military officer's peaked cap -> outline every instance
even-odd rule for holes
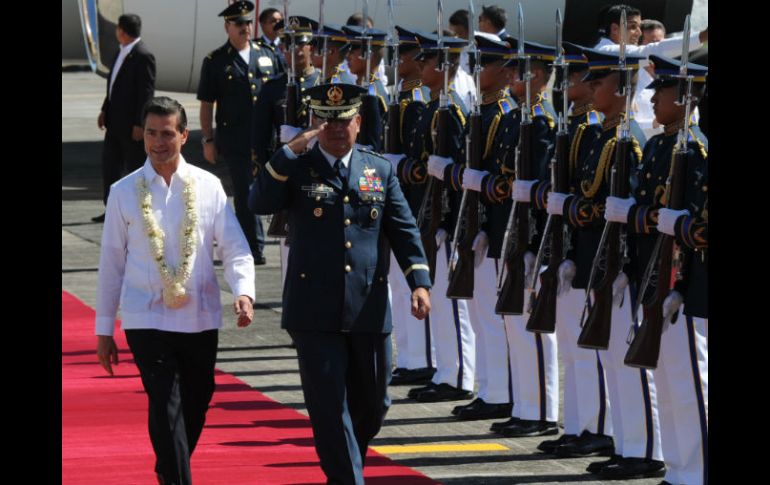
[[[587,48],[582,51],[588,62],[589,72],[582,79],[583,82],[599,79],[605,77],[613,72],[617,72],[620,68],[620,57],[618,53],[610,53]],[[633,69],[638,69],[640,60],[643,58],[626,54],[626,67]]]
[[[547,62],[551,62],[555,59],[556,55],[555,47],[525,40],[524,43],[524,54],[534,60],[538,60]],[[507,36],[501,40],[503,40],[509,45],[512,52],[512,58],[506,63],[506,67],[517,67],[519,62],[518,55],[518,50],[519,42],[515,37]]]
[[[310,107],[316,117],[327,119],[348,119],[352,118],[357,114],[362,101],[362,96],[368,92],[367,89],[357,85],[344,83],[332,83],[315,86],[306,90],[304,94],[310,98]]]
[[[312,40],[313,32],[318,30],[319,25],[316,21],[304,16],[289,16],[289,28],[287,29],[282,18],[274,26],[275,31],[282,37],[282,41],[289,46],[291,37],[286,31],[289,30],[294,32],[295,42],[300,43],[308,43]]]
[[[249,20],[253,20],[249,15],[255,7],[253,2],[246,0],[238,0],[230,5],[218,14],[218,16],[222,16],[228,21]]]
[[[353,48],[363,45],[363,41],[361,38],[364,34],[364,28],[361,26],[346,25],[341,27],[347,36],[348,40],[353,46]],[[384,46],[387,32],[373,28],[368,28],[366,31],[366,36],[371,37],[371,45],[376,46]]]
[[[439,38],[437,34],[431,34],[420,32],[415,32],[421,51],[414,57],[418,60],[431,56],[436,55],[440,52],[439,47]],[[464,39],[443,35],[441,41],[442,39],[443,48],[448,48],[449,53],[457,54],[461,53],[462,49],[467,45],[467,41]]]
[[[319,24],[313,34],[315,37],[313,42],[322,45],[321,37],[326,37],[329,45],[335,45],[340,46],[339,49],[342,50],[349,48],[348,38],[341,25],[330,23],[325,23],[321,31]]]
[[[585,47],[565,41],[563,43],[564,59],[568,66],[569,72],[579,72],[587,70],[589,67],[587,58],[583,54],[583,50],[587,48]]]
[[[482,32],[476,32],[474,38],[478,49],[481,55],[481,61],[482,65],[503,59],[509,58],[513,52],[511,50],[507,43],[503,41],[496,35]]]
[[[656,79],[645,88],[647,89],[654,89],[658,87],[672,86],[678,83],[681,62],[670,58],[654,55],[650,55],[649,60],[653,63]],[[693,83],[705,83],[708,67],[691,63],[687,63],[687,76],[693,76]]]

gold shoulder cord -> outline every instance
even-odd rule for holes
[[[581,187],[584,197],[591,198],[596,194],[602,182],[608,175],[611,164],[609,162],[611,159],[618,139],[615,136],[606,143],[601,153],[599,162],[593,182],[589,184],[586,180],[581,181]]]
[[[482,159],[485,159],[489,156],[498,126],[502,117],[501,113],[499,111],[495,116],[490,125],[486,142],[484,153]]]
[[[569,160],[569,171],[571,177],[576,173],[578,157],[578,153],[581,141],[585,130],[588,124],[584,123],[579,125],[573,138],[572,142],[572,146],[570,147]]]
[[[405,111],[406,108],[410,102],[408,98],[401,101],[399,105],[400,114],[399,116],[400,138],[402,145],[404,141],[403,138],[403,126]]]
[[[462,112],[462,111],[456,104],[452,104],[459,119],[460,119],[461,125],[461,126],[465,127],[466,121],[465,117]]]

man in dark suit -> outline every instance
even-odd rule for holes
[[[154,96],[156,68],[154,55],[150,53],[140,37],[141,29],[141,18],[134,14],[124,14],[119,17],[116,29],[116,36],[120,44],[120,49],[113,62],[108,79],[107,92],[97,122],[100,129],[106,130],[102,158],[102,166],[104,201],[105,205],[109,194],[110,186],[121,178],[124,165],[129,172],[141,167],[146,157],[143,144],[142,111],[145,103]],[[104,214],[91,218],[95,222],[104,222]]]
[[[387,388],[391,375],[391,315],[388,300],[388,276],[391,248],[412,292],[412,314],[422,321],[430,310],[429,289],[431,285],[428,265],[414,218],[402,193],[392,164],[377,154],[354,148],[361,121],[358,111],[365,88],[349,84],[321,84],[307,90],[314,119],[312,127],[302,132],[277,151],[257,176],[249,197],[249,207],[258,214],[270,214],[283,209],[289,211],[289,237],[292,242],[283,294],[282,327],[288,330],[296,345],[304,396],[311,420],[317,452],[329,484],[363,485],[363,466],[369,442],[379,431],[390,404]],[[310,141],[316,138],[318,142],[307,152]]]

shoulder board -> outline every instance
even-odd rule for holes
[[[420,87],[416,87],[412,89],[412,96],[413,100],[423,102],[425,101],[422,90]]]
[[[375,152],[367,148],[359,148],[358,150],[363,153],[374,156],[383,160],[384,161],[388,161],[382,155],[382,154]]]
[[[593,110],[586,112],[586,120],[587,124],[592,125],[597,125],[601,123],[601,118],[598,112],[594,110]]]
[[[376,87],[374,83],[370,83],[368,87],[368,94],[374,96],[378,93],[377,92]]]
[[[532,117],[542,117],[546,118],[548,124],[551,129],[554,129],[555,123],[551,115],[547,111],[545,107],[544,107],[542,103],[539,103],[532,106]]]
[[[514,106],[510,99],[503,98],[498,101],[498,104],[503,114],[506,114],[514,109]]]

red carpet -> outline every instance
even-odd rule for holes
[[[120,365],[112,367],[116,377],[110,378],[97,362],[95,352],[94,311],[70,294],[62,291],[62,484],[68,485],[141,485],[157,483],[153,470],[154,458],[147,429],[147,404],[137,369],[133,363],[122,331],[115,332],[120,355]],[[207,423],[191,461],[193,478],[196,485],[246,484],[251,485],[305,485],[326,483],[314,449],[309,420],[298,412],[268,398],[231,375],[217,371],[217,387],[207,417]],[[433,485],[437,482],[370,450],[365,471],[367,485]]]

